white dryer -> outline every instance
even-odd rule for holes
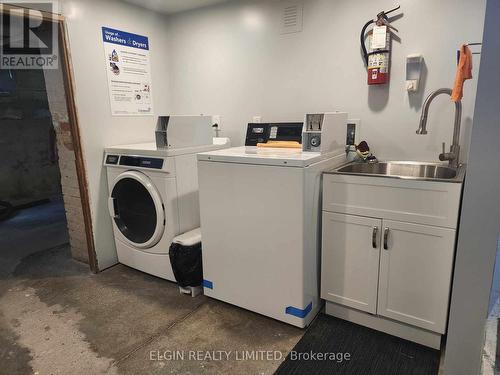
[[[113,223],[113,229],[118,258],[119,262],[136,269],[175,282],[169,259],[169,248],[174,237],[180,234],[200,226],[196,153],[229,147],[229,140],[225,138],[216,138],[213,145],[164,149],[157,149],[156,143],[134,144],[109,147],[105,149],[104,164],[107,168],[108,189],[109,193],[108,206]]]

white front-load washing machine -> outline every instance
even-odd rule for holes
[[[216,138],[214,144],[193,147],[158,149],[155,143],[135,144],[109,147],[105,149],[104,164],[107,170],[108,188],[108,209],[112,218],[115,243],[119,262],[131,267],[167,280],[175,281],[169,258],[169,248],[174,237],[180,234],[200,226],[196,153],[216,150],[229,147],[229,139]]]

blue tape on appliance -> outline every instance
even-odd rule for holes
[[[305,318],[312,309],[312,302],[311,302],[303,309],[301,309],[291,306],[286,307],[285,313],[291,315],[301,318]]]
[[[203,286],[204,287],[209,289],[213,289],[213,282],[204,279],[202,284]]]

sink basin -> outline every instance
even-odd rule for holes
[[[442,164],[436,163],[404,162],[402,161],[393,161],[389,162],[367,163],[352,163],[334,170],[333,173],[344,174],[367,175],[381,177],[386,177],[425,180],[455,182],[462,182],[465,172],[464,165],[457,168],[453,168]]]

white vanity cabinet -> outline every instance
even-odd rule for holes
[[[377,219],[327,212],[323,212],[322,223],[323,227],[322,242],[321,298],[374,314],[377,310],[377,294],[379,274],[379,262],[380,258],[378,233],[381,227],[381,220]]]
[[[330,314],[429,346],[439,348],[440,338],[446,331],[457,225],[462,183],[441,182],[332,174],[325,174],[323,183],[321,297],[327,301],[326,312]]]
[[[445,333],[454,253],[456,231],[452,229],[428,226],[416,224],[383,220],[383,229],[387,236],[387,246],[382,245],[380,260],[377,313],[382,316],[413,325],[439,333]]]

